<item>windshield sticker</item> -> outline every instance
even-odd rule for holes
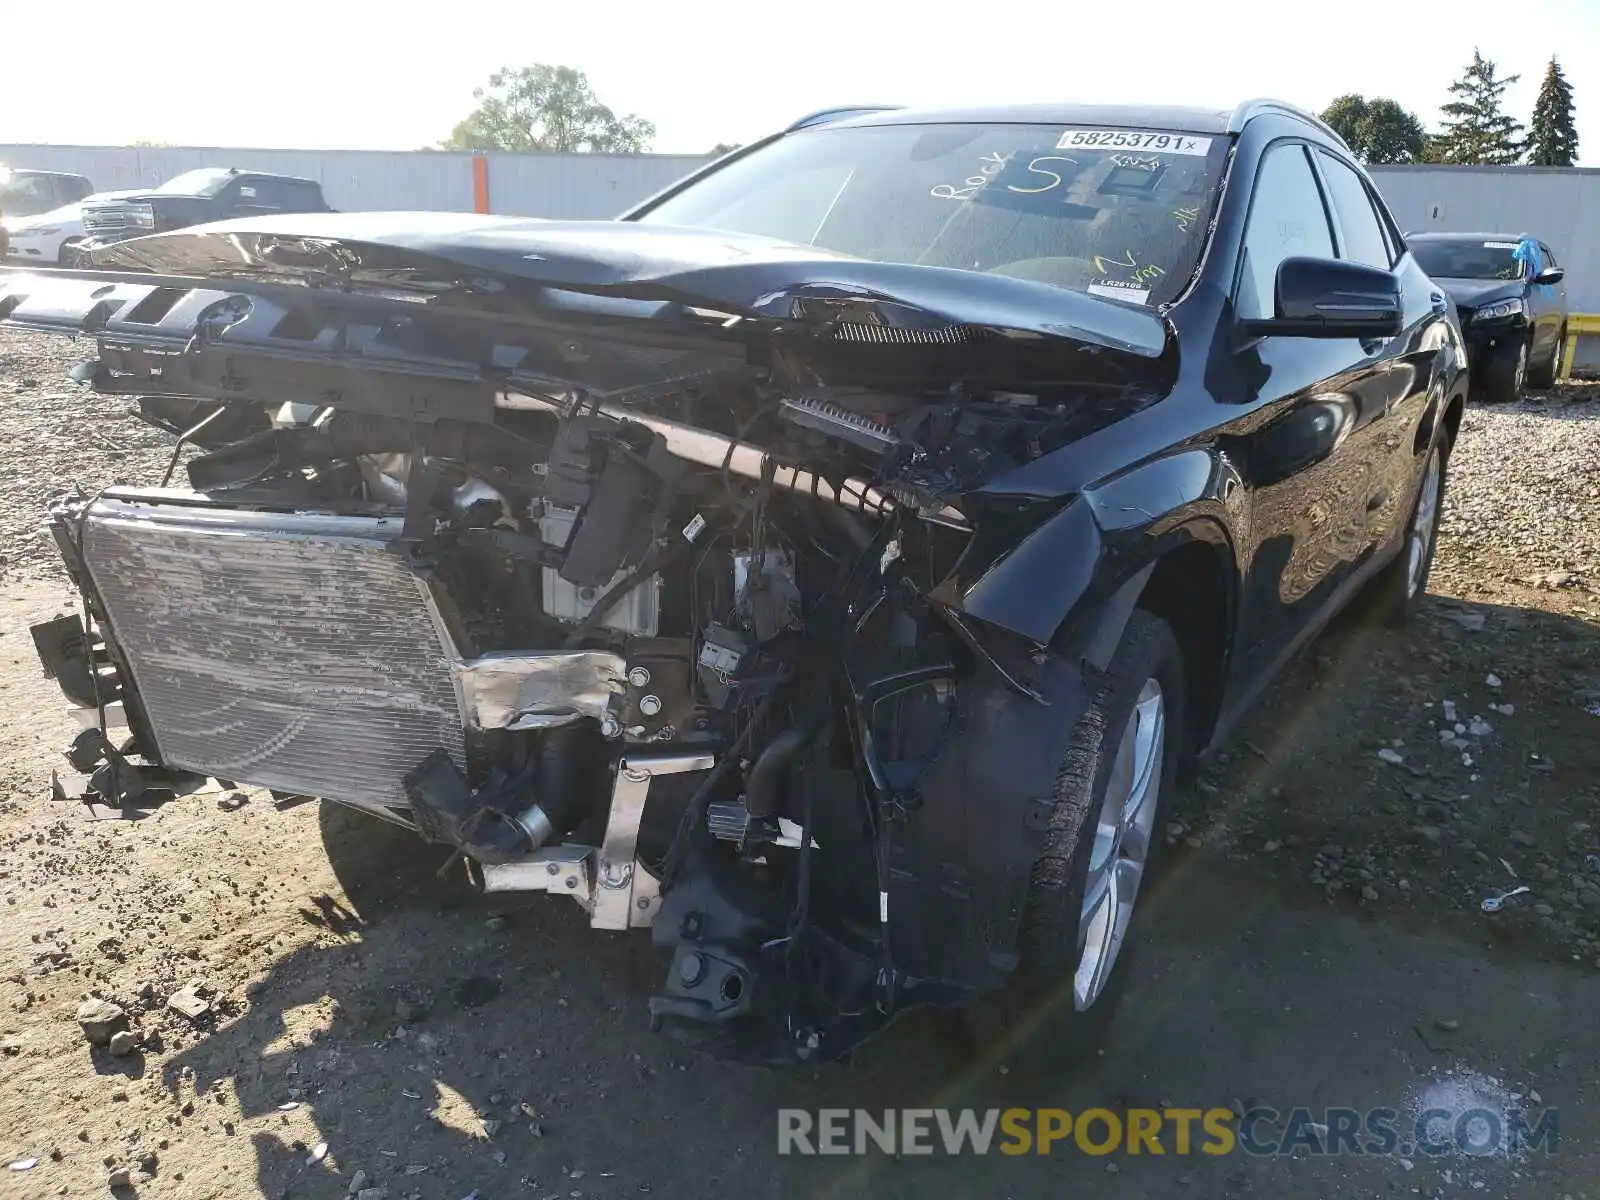
[[[1087,292],[1092,295],[1143,305],[1149,301],[1149,289],[1134,283],[1110,279],[1099,279],[1090,283],[1087,288]]]
[[[1125,250],[1121,258],[1114,258],[1096,254],[1093,260],[1095,270],[1103,274],[1112,269],[1125,269],[1130,272],[1130,286],[1146,286],[1165,274],[1162,268],[1153,264],[1141,266],[1136,260],[1132,249]]]
[[[1109,156],[1109,161],[1118,167],[1130,170],[1140,170],[1155,173],[1160,170],[1162,165],[1158,156],[1126,153],[1116,153]]]
[[[1175,133],[1158,133],[1123,130],[1089,130],[1071,129],[1064,132],[1057,144],[1057,149],[1130,150],[1204,157],[1209,151],[1212,139]]]
[[[1504,241],[1487,241],[1482,244],[1487,249],[1502,249],[1516,251],[1521,243]]]

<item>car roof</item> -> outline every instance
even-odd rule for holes
[[[8,168],[0,167],[0,173],[7,174],[11,176],[44,176],[77,179],[84,179],[88,177],[76,173],[28,168]]]
[[[1187,132],[1221,134],[1227,132],[1229,111],[1195,107],[1138,105],[1044,104],[1035,104],[949,108],[885,108],[842,110],[838,119],[827,123],[837,125],[935,124],[946,123],[1096,125],[1181,130]]]
[[[844,106],[811,114],[790,125],[791,130],[825,124],[832,126],[875,126],[897,124],[981,123],[1004,124],[1099,125],[1115,128],[1171,129],[1195,133],[1221,135],[1239,132],[1249,119],[1268,114],[1287,117],[1310,125],[1342,145],[1342,139],[1315,115],[1278,100],[1256,99],[1243,102],[1230,109],[1191,106],[1045,103],[953,108],[921,108],[874,105]]]
[[[1423,233],[1408,233],[1406,237],[1408,242],[1493,240],[1498,241],[1520,241],[1533,237],[1525,233],[1463,231],[1431,231]]]

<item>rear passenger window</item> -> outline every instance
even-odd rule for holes
[[[1378,217],[1369,194],[1357,172],[1340,160],[1319,151],[1318,156],[1342,236],[1341,257],[1347,260],[1382,268],[1389,268],[1393,261]]]
[[[1269,149],[1258,172],[1244,239],[1239,283],[1235,300],[1236,314],[1241,319],[1268,319],[1275,315],[1275,285],[1278,266],[1286,258],[1300,256],[1328,258],[1333,256],[1332,238],[1321,194],[1301,144],[1283,144]]]

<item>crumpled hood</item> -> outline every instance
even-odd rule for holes
[[[1495,280],[1436,278],[1435,282],[1442,286],[1456,304],[1470,308],[1478,307],[1497,300],[1515,298],[1524,294],[1526,284],[1519,280]]]
[[[531,287],[634,300],[690,304],[748,318],[851,320],[938,335],[954,326],[977,327],[1029,339],[1058,338],[1150,359],[1167,349],[1167,323],[1152,313],[1036,282],[974,272],[866,260],[765,237],[617,221],[552,221],[444,213],[321,213],[235,219],[129,240],[95,251],[94,267],[185,277],[289,283],[351,291],[414,292],[416,299],[473,307],[503,307],[504,292]]]

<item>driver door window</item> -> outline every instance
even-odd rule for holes
[[[1302,145],[1281,144],[1269,149],[1258,172],[1244,239],[1235,302],[1236,316],[1241,319],[1269,319],[1275,314],[1275,281],[1278,268],[1284,259],[1297,256],[1333,257],[1333,240],[1323,199]]]

